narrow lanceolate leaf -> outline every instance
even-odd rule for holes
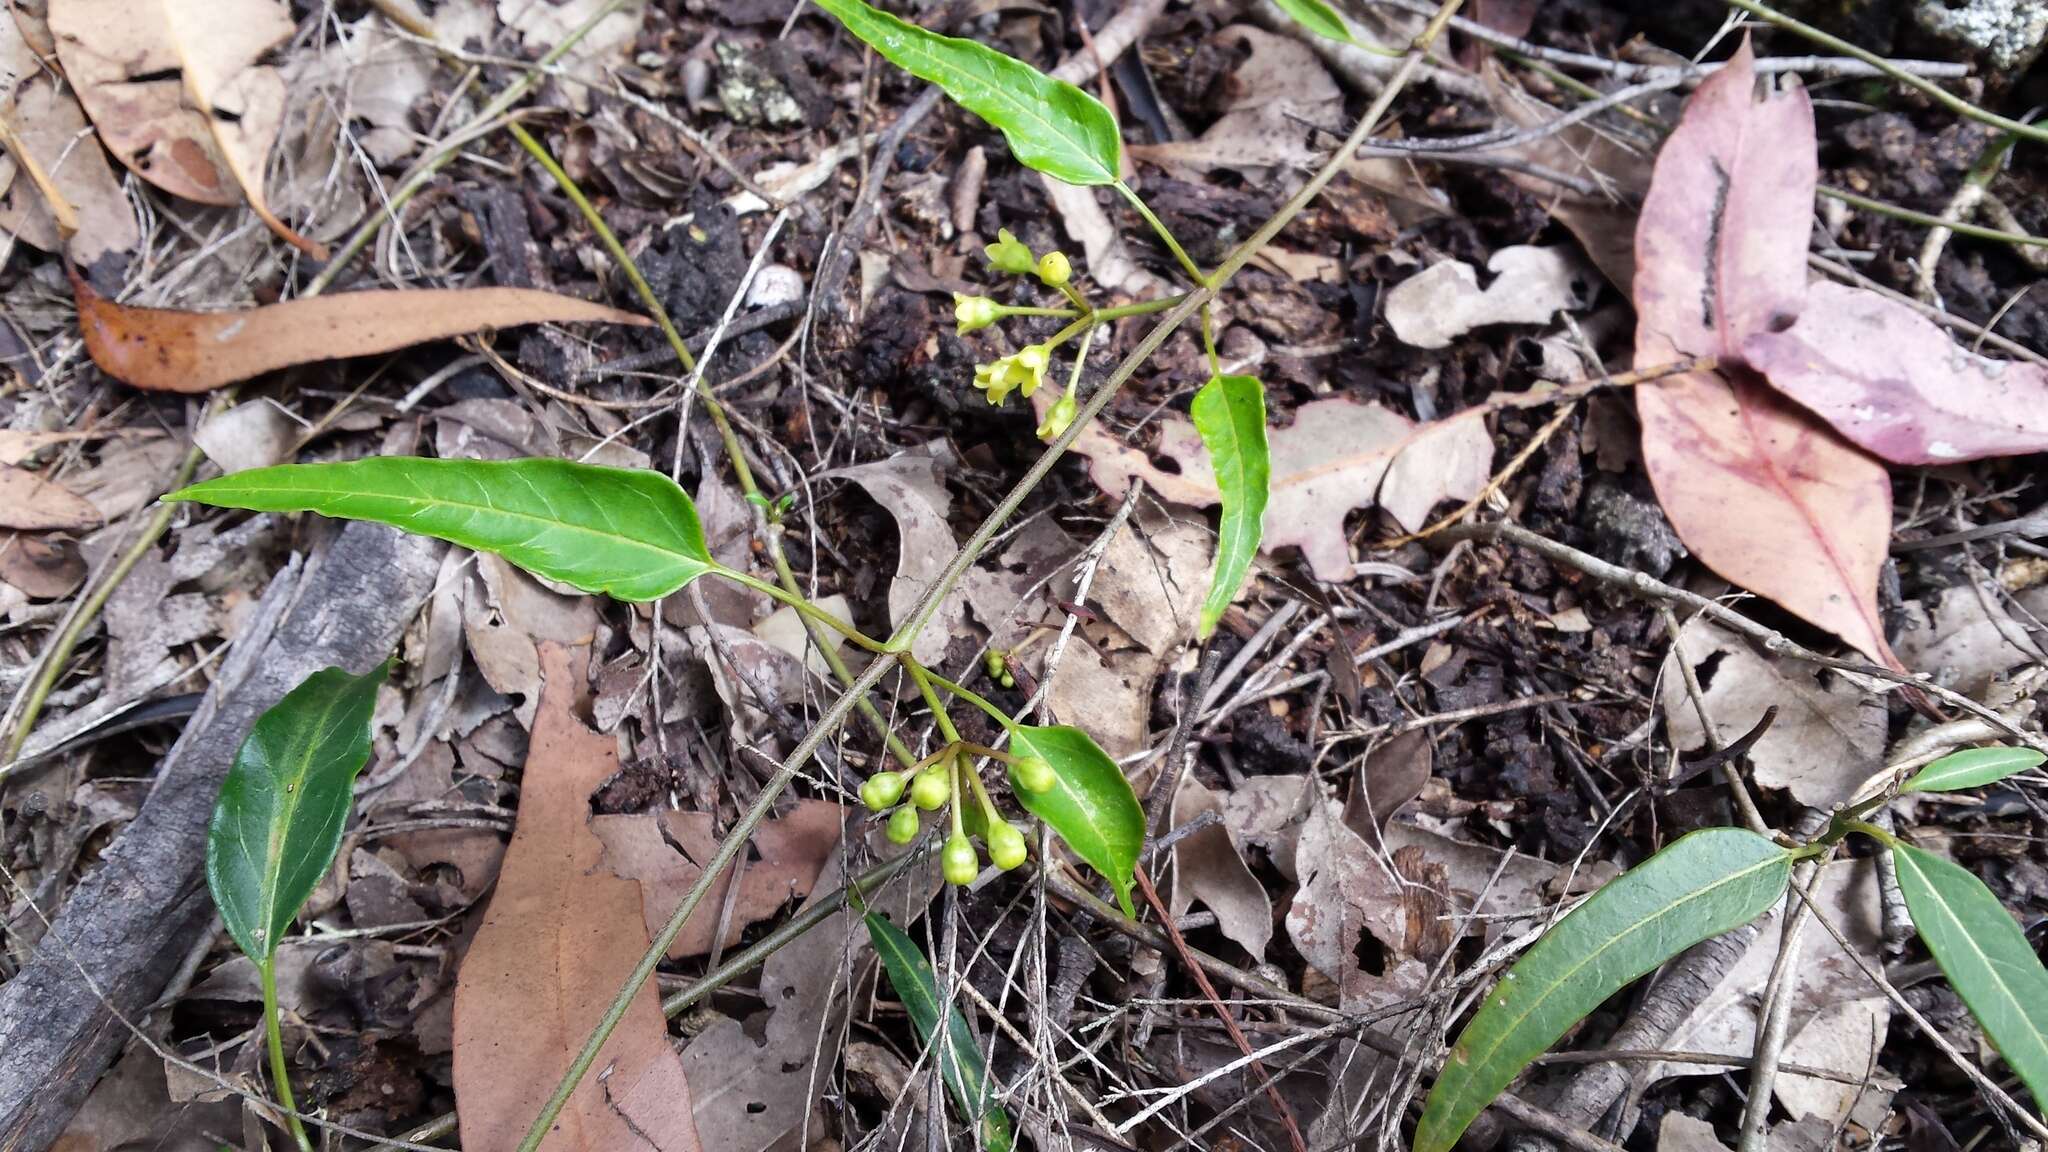
[[[1332,40],[1347,43],[1355,42],[1347,24],[1338,13],[1320,0],[1276,0],[1277,5],[1303,27],[1316,34]]]
[[[273,512],[314,512],[333,517],[376,521],[498,555],[540,576],[628,601],[652,600],[676,591],[714,567],[693,503],[681,488],[660,473],[539,458],[493,462],[385,456],[344,463],[278,466],[244,471],[186,487],[164,498]]]
[[[222,787],[209,826],[206,865],[208,883],[229,934],[259,966],[264,965],[337,854],[352,803],[352,784],[371,753],[370,719],[378,690],[389,667],[387,663],[360,677],[334,667],[313,674],[260,716],[240,748]]]
[[[1900,842],[1892,848],[1899,885],[1916,928],[1945,975],[2008,1063],[2039,1100],[2048,1098],[2048,975],[2015,919],[1971,872],[1939,856]]]
[[[1193,421],[1210,456],[1221,497],[1221,511],[1214,577],[1200,615],[1197,637],[1207,639],[1241,587],[1259,548],[1269,487],[1270,467],[1266,434],[1264,393],[1261,382],[1252,376],[1224,375],[1213,377],[1195,396],[1191,410]]]
[[[971,40],[938,35],[881,11],[860,0],[817,0],[818,6],[837,18],[850,32],[897,66],[942,88],[956,102],[1002,131],[1019,163],[1073,185],[1109,185],[1120,179],[1120,138],[1116,122],[1106,107],[1073,84],[1051,78],[1024,63]]]
[[[1017,752],[1042,757],[1052,765],[1057,780],[1050,790],[1034,793],[1012,778],[1013,791],[1022,806],[1045,823],[1078,855],[1110,881],[1127,916],[1135,914],[1130,896],[1136,862],[1145,836],[1145,814],[1121,768],[1083,731],[1075,727],[1017,725],[1010,730]]]
[[[2044,755],[2037,750],[2021,747],[1995,747],[1963,750],[1941,758],[1923,768],[1901,786],[1902,792],[1930,792],[1969,789],[1996,782],[2014,774],[2034,768],[2044,763]]]
[[[1494,988],[1452,1048],[1424,1108],[1413,1145],[1414,1152],[1446,1152],[1484,1108],[1535,1058],[1617,990],[1699,941],[1740,926],[1770,909],[1786,890],[1790,871],[1789,854],[1767,839],[1742,829],[1722,828],[1693,832],[1602,888],[1553,927],[1510,970]]]
[[[945,1051],[934,1051],[931,1058],[941,1061],[941,1074],[962,1116],[979,1118],[980,1143],[985,1152],[1009,1152],[1013,1145],[1010,1117],[993,1099],[981,1053],[962,1013],[954,1006],[948,1006]],[[865,918],[873,946],[883,962],[891,984],[922,1043],[929,1047],[934,1043],[942,997],[930,964],[912,939],[885,918],[870,912]]]

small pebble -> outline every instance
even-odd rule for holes
[[[748,309],[767,308],[800,300],[804,297],[805,285],[801,274],[791,267],[780,264],[770,264],[760,269],[750,287],[744,302]]]

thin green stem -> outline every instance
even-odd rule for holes
[[[810,621],[826,627],[869,652],[882,653],[886,651],[886,645],[867,636],[851,624],[801,596],[792,594],[777,585],[718,564],[713,570],[714,574],[723,577],[769,597],[791,608]]]
[[[1868,198],[1848,191],[1821,185],[1817,190],[1818,194],[1872,212],[1922,226],[1944,228],[1958,235],[2025,246],[2048,246],[2048,237],[2011,232],[1968,223],[1960,220],[1948,220],[1939,216]]]
[[[999,318],[1005,318],[1014,316],[1066,318],[1084,314],[1088,309],[1083,308],[1061,307],[1024,306],[997,305]]]
[[[1795,33],[1834,52],[1862,61],[1897,81],[1922,92],[1938,103],[1963,116],[2041,142],[2048,142],[2048,130],[1987,111],[1949,92],[1931,81],[1907,72],[1880,56],[1813,26],[1782,14],[1755,0],[1726,0],[1729,4],[1772,24]]]
[[[726,412],[701,373],[696,373],[694,360],[664,306],[590,201],[538,140],[516,123],[508,126],[517,139],[568,196],[620,266],[645,307],[653,315],[678,358],[694,375],[696,395],[711,419],[744,495],[759,507],[766,504]],[[790,597],[785,603],[807,602],[786,559],[778,530],[762,516],[757,521],[782,590]],[[861,714],[899,763],[909,764],[913,756],[864,693],[856,702]],[[855,677],[820,629],[821,621],[810,620],[812,633],[819,640],[818,648],[831,673],[844,686],[851,686]],[[872,643],[856,633],[841,633],[865,647]]]
[[[1093,314],[1094,309],[1091,303],[1070,283],[1057,285],[1057,290],[1061,292],[1074,306],[1083,315]]]
[[[1168,310],[1185,300],[1185,294],[1176,294],[1170,296],[1123,305],[1099,308],[1095,310],[1094,315],[1098,322],[1106,322],[1127,317],[1154,314]]]
[[[1895,847],[1898,841],[1893,834],[1873,824],[1860,820],[1847,822],[1849,829],[1866,835],[1888,848]]]
[[[1016,722],[1001,709],[985,698],[965,687],[927,669],[919,668],[924,679],[982,710],[1007,731],[1016,728]],[[1002,755],[991,751],[977,748],[977,754]]]
[[[1014,763],[1024,758],[1012,753],[976,743],[963,741],[959,746],[959,750],[968,754],[996,760],[1006,763]]]
[[[273,953],[259,965],[264,1020],[271,1072],[275,1091],[288,1128],[300,1152],[312,1152],[312,1143],[297,1114],[297,1107],[290,1086],[280,1027],[275,958]]]
[[[1113,186],[1126,199],[1159,237],[1187,273],[1198,286],[1211,287],[1216,286],[1187,253],[1177,239],[1143,199],[1120,179]]]
[[[1222,368],[1213,333],[1212,306],[1209,302],[1203,304],[1200,314],[1200,328],[1203,345],[1210,364],[1212,376],[1217,377],[1223,375]]]
[[[584,217],[602,245],[634,289],[635,293],[652,312],[659,327],[685,369],[694,372],[696,368],[695,358],[656,295],[618,239],[579,187],[539,141],[516,120],[508,122],[507,131],[551,177]]]

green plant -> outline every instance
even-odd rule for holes
[[[1798,861],[1824,857],[1852,832],[1874,839],[1893,859],[1909,913],[1930,953],[2014,1072],[2039,1099],[2048,1099],[2048,975],[2016,921],[1974,874],[1940,857],[1913,846],[1863,819],[1900,793],[1956,790],[1988,784],[2042,764],[2043,754],[2023,747],[1960,751],[1930,764],[1897,788],[1839,811],[1824,832],[1805,844],[1787,846],[1745,829],[1707,829],[1685,836],[1598,890],[1546,932],[1495,984],[1456,1040],[1425,1103],[1413,1145],[1414,1152],[1448,1152],[1474,1118],[1533,1060],[1613,993],[1697,943],[1764,915],[1784,897]]]
[[[932,82],[1003,133],[1020,163],[1070,184],[1113,187],[1151,228],[1195,286],[1184,294],[1108,307],[1091,301],[1062,252],[1035,253],[1005,232],[987,252],[994,269],[1035,279],[1064,303],[1010,307],[984,297],[958,297],[955,316],[964,333],[1022,315],[1067,319],[1056,335],[977,368],[974,383],[999,405],[1013,390],[1030,397],[1043,382],[1058,349],[1080,339],[1067,387],[1038,430],[1052,446],[990,515],[904,623],[887,640],[872,639],[803,596],[780,550],[777,531],[790,504],[761,495],[719,403],[701,378],[696,386],[747,499],[762,512],[775,583],[720,565],[708,552],[694,506],[683,489],[658,473],[540,459],[493,462],[392,458],[256,469],[189,485],[164,499],[272,512],[304,512],[380,522],[502,557],[540,576],[627,601],[657,600],[707,575],[731,580],[788,605],[820,633],[835,633],[878,657],[855,677],[828,647],[823,655],[846,689],[754,798],[618,993],[519,1146],[534,1150],[675,937],[799,768],[856,708],[874,725],[901,766],[872,776],[860,793],[899,844],[917,839],[921,812],[945,809],[950,826],[939,855],[948,878],[964,884],[978,873],[977,836],[998,868],[1016,867],[1027,853],[1024,835],[1002,816],[974,760],[1006,763],[1016,800],[1108,881],[1126,912],[1147,822],[1122,770],[1079,728],[1020,724],[984,698],[920,665],[909,650],[944,596],[1088,421],[1178,325],[1199,312],[1213,377],[1196,400],[1196,422],[1216,461],[1223,508],[1214,586],[1198,629],[1207,637],[1249,573],[1259,543],[1267,473],[1263,390],[1256,378],[1222,374],[1207,308],[1219,289],[1319,193],[1376,127],[1458,4],[1446,2],[1350,135],[1300,191],[1210,273],[1200,267],[1122,175],[1121,139],[1110,112],[1082,90],[971,41],[935,35],[857,0],[820,0],[820,6],[889,60]],[[1004,1152],[1010,1141],[1007,1117],[988,1104],[971,1035],[956,1013],[949,1016],[943,1068],[958,1107],[978,1119],[984,1147]],[[937,980],[905,937],[871,918],[869,926],[895,987],[927,1045],[937,1027]],[[921,761],[908,752],[866,696],[894,668],[915,683],[946,743]],[[685,368],[695,361],[624,249],[559,165],[516,121],[507,129],[563,188],[649,307]],[[1100,326],[1120,318],[1154,314],[1163,318],[1085,404],[1077,394],[1082,364]],[[1004,731],[1013,751],[967,744],[952,723],[948,700],[981,709]],[[292,844],[298,871],[325,872],[335,848]],[[272,945],[305,899],[303,891],[262,938]],[[336,837],[347,811],[345,788],[331,826]],[[274,1030],[273,1064],[290,1107]],[[1314,0],[1293,0],[1292,9],[1319,17]],[[991,678],[1004,683],[1008,667],[990,667]]]
[[[257,968],[263,996],[263,1016],[273,1080],[291,1132],[302,1152],[310,1152],[311,1144],[297,1116],[288,1077],[279,1022],[275,957],[281,940],[338,853],[353,799],[351,786],[370,755],[370,719],[377,691],[388,671],[388,663],[358,677],[333,667],[313,674],[260,716],[241,745],[224,781],[209,826],[206,857],[207,881],[228,933]]]

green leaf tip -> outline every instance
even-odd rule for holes
[[[1722,828],[1692,832],[1600,889],[1546,932],[1492,989],[1452,1047],[1425,1104],[1413,1143],[1413,1152],[1449,1152],[1464,1131],[1525,1066],[1616,991],[1695,943],[1742,925],[1772,908],[1789,884],[1791,859],[1785,849],[1744,829]]]
[[[1105,106],[1075,85],[1047,76],[1031,66],[974,41],[931,32],[858,0],[816,0],[818,6],[836,18],[854,35],[897,66],[942,88],[954,101],[1003,132],[1018,162],[1065,182],[1082,186],[1113,185],[1120,177],[1121,141],[1116,121]]]
[[[2046,757],[2038,750],[2022,747],[1993,747],[1962,750],[1943,757],[1925,766],[1901,786],[1901,792],[1930,792],[1960,790],[1983,786],[2041,765]]]
[[[1213,579],[1198,620],[1197,639],[1208,639],[1241,588],[1258,552],[1269,493],[1270,470],[1263,385],[1256,377],[1237,375],[1216,375],[1198,391],[1191,405],[1192,420],[1210,456],[1222,502]]]
[[[961,1115],[979,1118],[980,1143],[985,1152],[1011,1152],[1013,1141],[1011,1122],[1005,1110],[992,1099],[983,1058],[965,1019],[956,1005],[946,1005],[945,1059],[939,1070]],[[898,927],[877,913],[867,912],[864,917],[872,944],[882,961],[889,981],[921,1042],[929,1048],[937,1031],[943,998],[931,966],[914,941]]]
[[[313,673],[259,717],[240,747],[222,786],[208,828],[205,873],[228,933],[252,960],[264,967],[337,854],[353,803],[353,783],[371,754],[370,721],[378,692],[391,666],[389,660],[359,677],[334,667]]]
[[[661,473],[539,458],[498,461],[447,460],[417,457],[378,457],[343,463],[291,464],[232,473],[169,493],[164,499],[270,512],[313,512],[332,517],[373,521],[497,555],[539,576],[626,601],[648,601],[672,593],[715,568],[693,503],[680,487]]]
[[[1074,727],[1017,725],[1011,728],[1012,742],[1023,755],[1043,759],[1054,769],[1052,787],[1036,792],[1019,785],[1012,788],[1019,804],[1050,827],[1073,851],[1109,881],[1126,916],[1136,916],[1130,893],[1146,829],[1145,814],[1121,768],[1082,730]]]

